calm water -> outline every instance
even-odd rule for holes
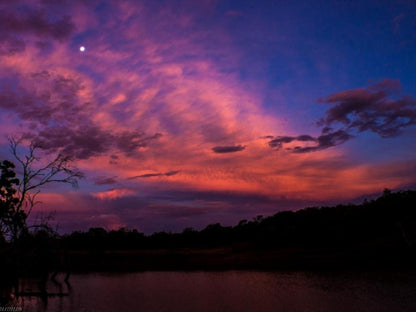
[[[16,307],[22,307],[22,311],[187,311],[344,311],[416,311],[416,272],[316,273],[296,272],[292,273],[245,271],[227,271],[225,272],[148,272],[121,274],[94,274],[72,275],[70,279],[70,288],[64,283],[56,283],[48,282],[47,289],[49,293],[67,293],[69,296],[51,297],[46,302],[39,298],[27,296],[16,298],[12,304]],[[35,292],[39,290],[36,280],[21,280],[19,284],[20,291]],[[58,281],[62,281],[64,276],[58,276]]]

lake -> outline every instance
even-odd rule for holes
[[[69,286],[63,282],[64,276],[58,275],[56,284],[50,281],[46,285],[49,294],[65,294],[61,296],[53,296],[44,301],[40,297],[28,295],[16,298],[9,304],[23,311],[102,311],[219,311],[336,311],[363,311],[367,312],[374,311],[416,311],[416,272],[407,271],[399,272],[320,272],[272,272],[250,271],[229,271],[213,272],[209,271],[187,272],[159,272],[150,271],[134,273],[104,273],[71,275]],[[26,279],[19,281],[19,291],[27,294],[40,291],[36,280]]]

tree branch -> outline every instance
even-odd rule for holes
[[[32,211],[33,207],[37,204],[36,197],[40,192],[40,188],[50,183],[69,183],[74,187],[78,187],[78,180],[84,177],[82,172],[70,166],[73,160],[71,157],[59,154],[51,161],[35,168],[38,163],[40,163],[40,159],[37,155],[37,150],[41,149],[41,146],[35,142],[30,143],[28,152],[23,156],[20,155],[18,148],[21,141],[13,137],[9,139],[10,150],[13,156],[19,164],[22,169],[22,177],[15,187],[17,195],[14,203],[9,203],[12,210],[9,216],[3,216],[0,225],[0,232],[4,233],[9,230],[15,240],[18,236],[17,231],[21,231],[23,227],[27,229],[26,220]]]

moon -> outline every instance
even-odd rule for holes
[[[82,52],[84,52],[86,50],[84,46],[82,46],[78,49]]]

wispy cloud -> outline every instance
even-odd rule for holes
[[[111,189],[106,191],[95,193],[92,194],[93,197],[98,199],[101,200],[113,200],[124,197],[134,195],[135,193],[133,190],[122,188],[118,189]]]
[[[142,178],[160,177],[161,176],[171,176],[175,175],[179,173],[179,171],[167,171],[169,172],[161,173],[151,173],[143,174],[127,178],[131,180],[133,179]]]
[[[37,40],[38,44],[43,40],[54,40],[61,41],[68,40],[75,30],[75,25],[70,16],[64,14],[52,17],[45,8],[41,7],[36,8],[28,6],[22,1],[21,3],[13,2],[3,2],[0,7],[0,55],[13,55],[17,53],[23,53],[26,49],[26,42],[29,36]]]
[[[99,176],[95,178],[94,177],[93,181],[95,185],[105,185],[116,184],[117,182],[117,177],[109,177],[103,176]]]
[[[186,215],[201,216],[201,224],[227,213],[242,207],[244,214],[257,213],[256,202],[272,211],[272,206],[300,200],[341,199],[384,188],[408,183],[405,163],[396,166],[392,172],[379,171],[384,162],[373,166],[368,159],[359,163],[349,158],[349,145],[339,146],[369,131],[384,137],[396,136],[416,123],[414,98],[401,94],[399,81],[385,80],[368,87],[338,92],[321,99],[319,109],[327,108],[316,132],[308,132],[309,114],[300,136],[294,131],[296,122],[303,122],[297,106],[284,110],[300,98],[299,92],[282,92],[281,78],[288,72],[288,85],[294,82],[291,71],[297,71],[296,77],[303,77],[304,63],[296,61],[304,56],[291,47],[303,40],[288,17],[283,23],[260,21],[261,14],[253,14],[238,6],[223,8],[214,1],[182,5],[168,1],[64,1],[15,1],[1,1],[0,42],[0,131],[5,134],[19,134],[41,143],[46,153],[61,152],[75,157],[79,168],[92,178],[85,180],[82,190],[88,194],[77,199],[76,206],[81,207],[76,213],[92,223],[102,219],[121,224],[153,219],[161,225],[171,218],[185,226]],[[71,210],[73,193],[47,202],[49,206],[62,206],[65,198]],[[130,206],[129,213],[117,220],[111,217],[119,207]],[[266,80],[265,73],[277,66],[279,70],[272,70],[273,81]],[[298,62],[285,65],[275,60],[281,58]],[[0,147],[6,150],[6,140],[0,136]],[[280,95],[272,100],[267,96],[271,91]],[[292,115],[300,118],[295,122],[289,119]],[[79,49],[80,45],[87,47],[83,54]],[[171,197],[164,202],[161,193]],[[157,198],[148,200],[157,191]],[[262,134],[274,134],[260,139]],[[88,213],[96,217],[88,220]]]
[[[342,130],[338,130],[338,131],[326,133],[319,136],[315,138],[308,135],[302,135],[295,137],[276,137],[269,141],[269,146],[277,150],[282,149],[284,145],[290,143],[295,142],[299,142],[303,143],[308,142],[314,142],[314,145],[302,146],[297,145],[293,147],[286,147],[285,150],[290,151],[294,153],[304,153],[318,151],[326,149],[343,143],[353,137],[346,132]]]
[[[0,86],[0,108],[16,113],[22,121],[30,122],[30,128],[22,135],[26,138],[37,141],[44,150],[57,151],[81,159],[86,159],[108,153],[111,150],[117,149],[125,154],[132,155],[141,148],[147,147],[150,142],[159,139],[163,134],[157,133],[150,136],[139,130],[115,130],[101,125],[94,120],[93,104],[82,94],[86,88],[82,83],[80,78],[76,78],[70,75],[64,75],[44,70],[29,75],[25,78],[21,77],[20,84],[27,84],[26,88],[21,87],[17,89],[12,86],[16,83],[12,80]]]

